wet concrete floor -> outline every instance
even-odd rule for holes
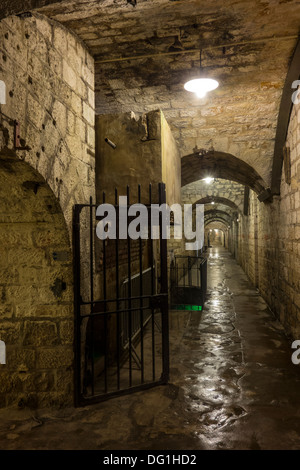
[[[291,362],[291,341],[286,338],[282,327],[269,310],[257,291],[252,287],[243,271],[227,251],[220,247],[210,249],[208,275],[208,296],[204,311],[190,313],[170,312],[171,377],[169,385],[110,400],[99,404],[79,409],[69,408],[61,410],[0,410],[0,449],[77,449],[114,450],[119,449],[172,450],[222,449],[300,449],[300,367]]]

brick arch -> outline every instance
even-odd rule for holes
[[[219,210],[215,209],[217,210],[208,210],[204,212],[205,221],[207,220],[221,218],[224,220],[228,220],[229,223],[232,219],[232,215],[231,215],[224,211]]]
[[[210,221],[205,227],[206,230],[211,228],[214,229],[218,229],[226,231],[228,230],[228,225],[223,221]]]
[[[231,154],[223,152],[214,151],[202,156],[198,156],[198,154],[193,154],[185,156],[181,159],[181,181],[182,187],[195,181],[208,177],[220,178],[230,180],[250,187],[255,192],[259,194],[265,191],[267,185],[258,173],[250,165]]]
[[[206,227],[210,224],[214,222],[219,222],[223,224],[227,229],[229,222],[224,219],[220,216],[221,217],[212,217],[212,218],[207,220],[204,222],[204,226]]]
[[[206,196],[198,200],[193,204],[193,209],[196,205],[197,204],[209,204],[213,202],[217,203],[222,204],[231,208],[237,211],[238,211],[242,210],[237,206],[237,204],[230,200],[223,197],[210,196]]]
[[[216,201],[217,198],[224,198],[219,201],[228,200],[235,204],[235,211],[237,207],[241,213],[243,210],[245,186],[236,182],[223,179],[216,179],[212,183],[208,184],[203,180],[198,180],[187,185],[181,188],[181,195],[182,203],[195,203],[203,198],[204,203],[209,203],[212,201]]]
[[[220,228],[220,224],[223,225],[223,229],[227,231],[228,225],[222,221],[223,222],[213,220],[211,221],[207,224],[207,228],[210,225],[212,225],[211,229],[212,228]]]
[[[233,217],[234,217],[238,214],[237,210],[233,208],[220,203],[215,203],[214,205],[210,204],[206,204],[205,206],[205,210],[208,211],[208,210],[217,211],[221,211],[225,212],[228,216]]]

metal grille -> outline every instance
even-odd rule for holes
[[[202,307],[204,306],[207,288],[207,258],[196,256],[189,256],[177,255],[175,258],[170,267],[170,280],[171,300],[172,308],[175,309],[186,305]]]
[[[119,210],[117,189],[114,196],[114,206],[117,216],[117,238],[101,241],[95,236],[97,223],[96,214],[97,205],[91,200],[89,204],[74,205],[74,284],[75,316],[75,358],[76,368],[75,401],[77,406],[99,401],[115,396],[167,383],[169,374],[168,288],[167,267],[167,241],[162,238],[162,216],[159,217],[159,239],[151,240],[151,203],[165,204],[165,185],[161,182],[156,189],[151,187],[142,193],[139,185],[135,199],[128,186],[127,191],[127,210],[131,203],[142,203],[147,207],[149,227],[148,239],[120,239],[118,221]],[[107,202],[105,193],[98,204]]]
[[[131,286],[130,286],[132,297],[132,306],[133,310],[132,317],[132,328],[131,335],[133,339],[141,332],[141,320],[139,310],[139,301],[138,297],[142,286],[143,295],[151,295],[151,281],[152,269],[156,270],[154,265],[153,268],[148,268],[142,272],[142,274],[139,273],[131,277]],[[121,346],[124,350],[127,346],[128,348],[130,334],[129,329],[128,313],[126,310],[128,306],[126,301],[123,301],[123,308],[124,310],[121,316]],[[129,286],[129,279],[126,279],[121,286],[121,297],[128,298]],[[151,309],[143,311],[143,326],[145,327],[150,319],[152,314]]]

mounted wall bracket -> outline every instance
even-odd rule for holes
[[[258,196],[258,200],[261,202],[272,202],[272,199],[273,195],[270,188],[266,188],[265,190],[261,192]]]
[[[28,146],[26,146],[22,145],[22,140],[20,136],[20,124],[19,122],[15,120],[14,123],[14,149],[17,150],[24,150],[29,151],[32,149]]]

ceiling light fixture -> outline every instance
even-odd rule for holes
[[[187,91],[195,93],[197,97],[202,98],[204,98],[208,92],[213,90],[217,88],[219,86],[219,82],[216,80],[208,77],[204,75],[202,67],[202,50],[200,50],[200,67],[199,76],[185,83],[184,87]]]
[[[208,184],[212,183],[214,180],[215,179],[211,177],[208,177],[204,178],[204,181]]]

